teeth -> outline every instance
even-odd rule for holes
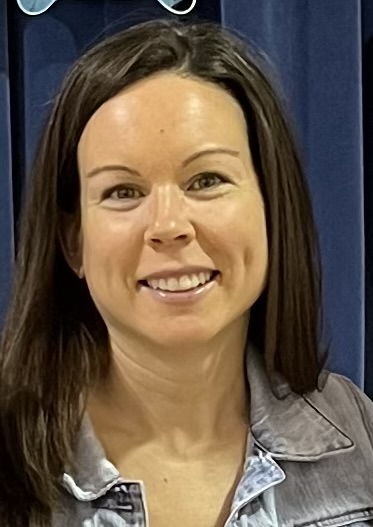
[[[183,275],[178,279],[173,277],[168,279],[155,279],[147,281],[149,286],[154,289],[159,289],[167,291],[182,291],[191,289],[203,284],[207,282],[211,279],[212,272],[201,272],[197,274]]]

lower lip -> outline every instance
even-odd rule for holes
[[[154,298],[157,300],[167,304],[190,304],[196,302],[204,297],[212,290],[217,286],[217,282],[216,277],[209,282],[201,286],[189,291],[177,292],[169,292],[151,288],[146,286],[142,286],[143,291],[144,290]]]

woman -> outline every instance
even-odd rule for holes
[[[66,77],[40,144],[21,224],[13,293],[3,334],[1,352],[1,526],[203,527],[373,525],[373,409],[368,399],[346,379],[323,372],[323,354],[320,343],[320,273],[316,237],[309,197],[296,150],[277,98],[256,57],[236,38],[212,24],[183,25],[179,22],[154,21],[134,27],[100,43],[78,60]]]

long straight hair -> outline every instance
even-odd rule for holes
[[[265,204],[269,249],[268,283],[262,296],[252,308],[249,335],[264,355],[268,373],[276,371],[285,377],[294,391],[300,394],[316,389],[322,367],[320,346],[321,314],[321,276],[318,246],[309,194],[296,147],[280,102],[267,76],[259,54],[250,51],[241,39],[213,23],[187,23],[160,20],[144,23],[107,38],[84,54],[72,67],[66,76],[41,138],[22,211],[12,293],[0,344],[0,514],[2,527],[48,526],[59,495],[59,480],[66,462],[73,463],[73,443],[81,422],[88,390],[110,368],[110,349],[106,327],[93,302],[85,282],[78,279],[64,259],[58,236],[63,214],[70,214],[80,221],[77,146],[83,129],[94,112],[106,101],[127,87],[155,73],[167,71],[217,84],[228,91],[241,105],[248,124],[250,148]]]

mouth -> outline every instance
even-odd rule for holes
[[[204,273],[205,276],[198,275],[200,277],[194,276],[192,280],[188,278],[180,281],[176,279],[162,280],[139,280],[138,283],[142,286],[152,290],[169,294],[176,294],[192,292],[204,287],[211,282],[216,281],[221,275],[220,271],[216,270],[211,272],[209,277]]]

